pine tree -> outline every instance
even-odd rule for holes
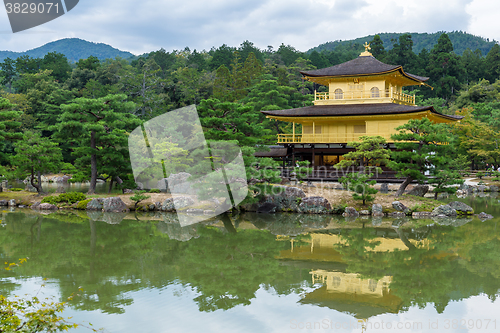
[[[395,142],[397,150],[392,152],[391,160],[388,164],[389,168],[397,172],[397,177],[406,178],[396,193],[396,197],[402,195],[406,187],[414,180],[421,182],[428,179],[424,174],[432,168],[432,158],[434,154],[440,154],[446,147],[446,145],[449,141],[447,131],[443,124],[435,124],[425,117],[421,119],[412,119],[405,124],[396,128],[400,132],[390,136]]]
[[[135,103],[126,101],[126,95],[109,95],[102,98],[94,99],[80,98],[76,99],[69,104],[61,105],[62,113],[59,118],[59,123],[52,128],[57,129],[56,137],[64,141],[68,140],[76,145],[74,152],[82,161],[90,159],[91,175],[89,193],[94,193],[99,172],[98,168],[102,168],[106,165],[111,165],[119,170],[121,164],[123,168],[130,168],[130,162],[128,158],[127,134],[141,123],[139,119],[131,113],[135,108]]]
[[[13,163],[17,168],[17,173],[24,179],[27,173],[30,177],[30,182],[33,187],[36,188],[38,193],[43,193],[43,190],[41,180],[41,174],[45,172],[57,172],[62,162],[62,155],[61,150],[56,142],[51,142],[49,138],[42,138],[39,133],[28,131],[24,133],[24,138],[15,144],[15,150],[16,154],[13,158]],[[37,176],[37,181],[35,184],[35,176]]]

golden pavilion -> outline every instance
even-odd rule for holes
[[[381,136],[386,139],[388,148],[395,148],[390,136],[398,131],[394,129],[412,119],[419,119],[425,117],[436,123],[451,123],[460,120],[460,116],[446,115],[439,113],[431,106],[416,106],[415,96],[403,93],[403,87],[414,86],[424,86],[429,78],[406,73],[401,66],[385,64],[375,59],[369,51],[369,45],[365,43],[365,51],[356,59],[331,67],[309,71],[302,71],[303,79],[329,88],[327,92],[314,92],[314,105],[300,108],[269,111],[261,111],[267,118],[292,123],[292,134],[278,134],[279,149],[273,149],[281,157],[295,164],[295,160],[309,160],[313,167],[331,167],[341,160],[342,155],[353,150],[347,146],[347,142],[358,141],[360,136]]]

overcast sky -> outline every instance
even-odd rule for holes
[[[62,38],[75,37],[94,42],[102,42],[122,50],[140,54],[164,48],[168,51],[183,49],[187,46],[192,50],[208,50],[213,46],[218,47],[224,43],[230,46],[239,46],[243,41],[249,40],[262,49],[270,45],[277,49],[281,43],[289,44],[302,51],[329,41],[350,39],[383,32],[432,32],[461,30],[490,39],[500,40],[500,24],[496,21],[500,8],[500,1],[494,0],[260,0],[175,0],[135,0],[80,0],[79,4],[64,16],[36,28],[13,34],[5,10],[0,10],[0,50],[25,51]]]

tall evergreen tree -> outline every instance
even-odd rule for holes
[[[486,79],[493,83],[497,80],[500,79],[500,46],[497,44],[495,44],[488,53],[485,59],[486,77]]]
[[[374,36],[374,37],[370,43],[371,51],[372,55],[378,60],[384,62],[386,54],[386,51],[384,47],[383,42],[379,35],[378,34]]]
[[[453,51],[453,46],[447,34],[443,33],[439,38],[437,43],[430,52],[429,59],[429,63],[427,68],[428,74],[432,80],[431,84],[435,89],[435,94],[440,97],[450,101],[460,88],[460,81],[463,75],[463,69],[461,68],[458,56]]]
[[[56,138],[74,143],[76,147],[75,154],[81,159],[86,160],[90,159],[91,175],[89,193],[94,193],[99,172],[98,167],[106,162],[118,168],[117,164],[122,163],[131,164],[128,160],[127,134],[129,132],[141,124],[140,120],[131,113],[135,108],[135,103],[126,101],[126,95],[109,95],[98,99],[77,98],[69,104],[61,105],[62,113],[59,118],[59,123],[53,127],[57,129]]]
[[[397,177],[406,178],[396,193],[396,197],[402,195],[407,186],[414,180],[421,182],[427,179],[425,173],[432,168],[432,158],[434,154],[438,154],[447,147],[445,145],[448,141],[448,136],[442,124],[434,124],[426,117],[421,119],[412,119],[405,124],[396,128],[400,132],[390,136],[395,142],[397,150],[393,151],[391,155],[392,159],[388,164],[389,168],[397,172]]]

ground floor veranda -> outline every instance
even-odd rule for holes
[[[282,177],[290,179],[297,177],[294,173],[294,169],[299,161],[309,161],[312,171],[305,175],[301,175],[305,181],[337,181],[349,173],[361,171],[357,167],[343,168],[335,168],[335,165],[340,162],[345,154],[354,150],[354,148],[350,147],[345,143],[331,143],[321,144],[305,143],[296,144],[284,144],[272,147],[270,151],[257,156],[266,157],[271,157],[281,162],[282,166]],[[396,172],[382,165],[382,173],[374,172],[373,178],[380,182],[402,182],[403,180],[396,177]],[[388,143],[383,146],[389,149],[395,149],[394,144]]]

